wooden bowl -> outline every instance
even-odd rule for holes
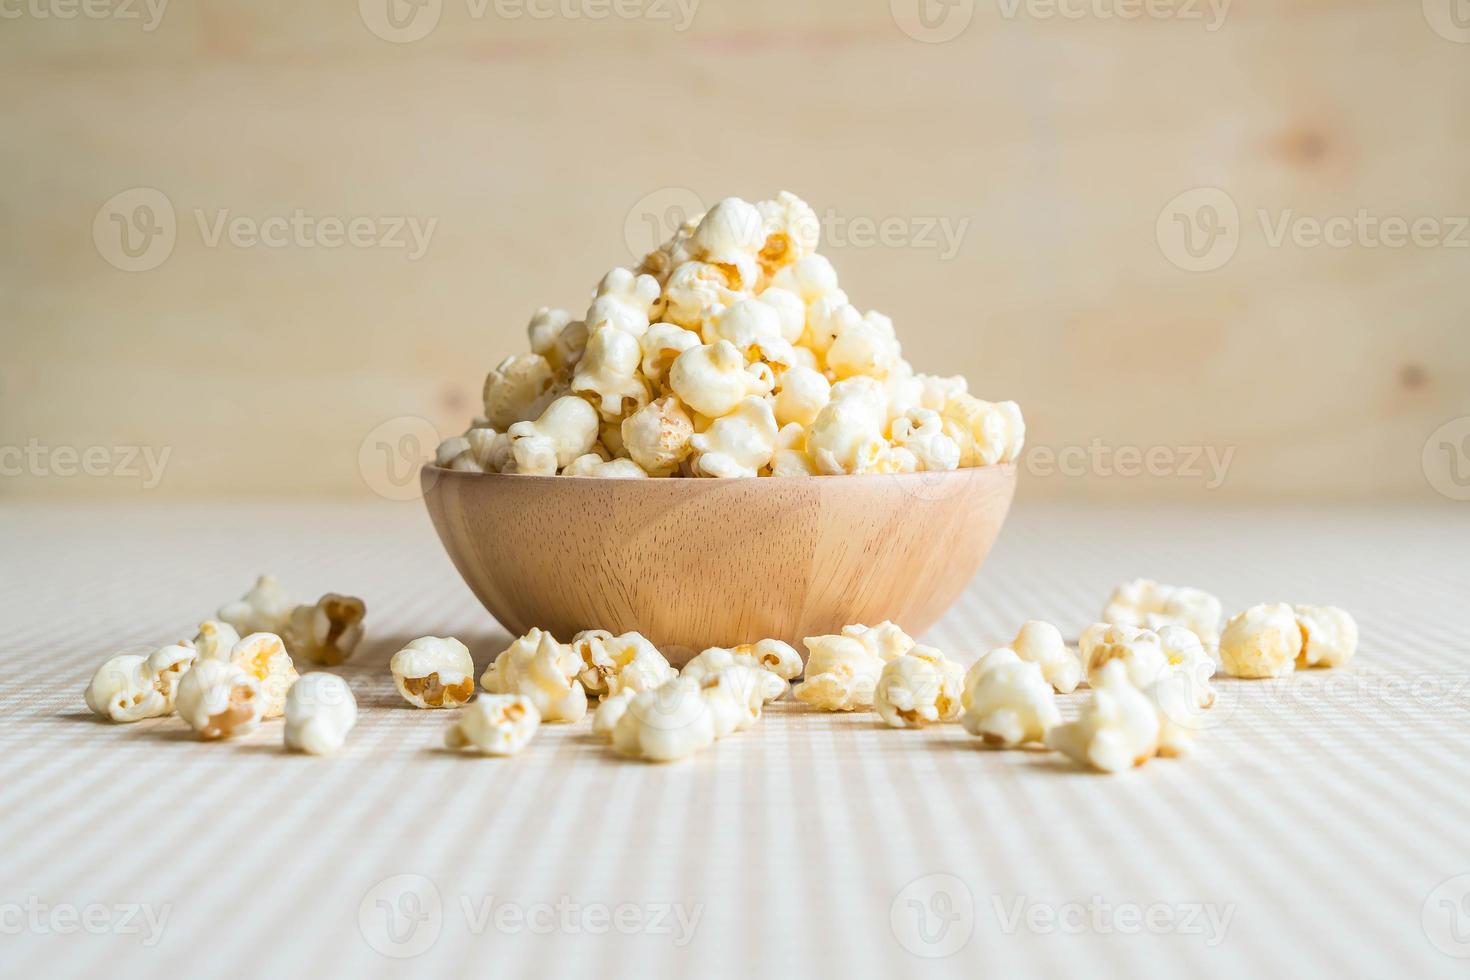
[[[990,551],[1015,493],[1015,464],[935,473],[801,478],[616,480],[467,473],[426,466],[420,476],[425,500],[437,532],[458,571],[488,611],[516,636],[539,626],[564,641],[582,629],[638,630],[678,665],[708,646],[729,646],[774,636],[800,647],[803,636],[837,632],[843,625],[893,620],[914,636],[929,627],[963,590]]]

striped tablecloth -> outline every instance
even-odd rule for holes
[[[506,639],[457,579],[418,505],[67,509],[6,504],[0,508],[0,660],[5,672],[0,719],[0,970],[7,976],[477,975],[482,976],[895,976],[922,970],[963,977],[1074,974],[1465,976],[1470,970],[1470,511],[1312,511],[1058,510],[1018,506],[987,568],[927,640],[966,659],[1010,637],[1023,618],[1050,618],[1075,637],[1117,580],[1140,575],[1213,589],[1231,610],[1263,599],[1340,603],[1359,615],[1363,649],[1351,668],[1274,682],[1222,682],[1217,726],[1190,761],[1159,760],[1119,778],[1084,774],[1046,752],[989,752],[955,726],[919,732],[882,731],[871,715],[829,716],[782,703],[752,732],[730,737],[685,765],[651,766],[616,760],[582,725],[545,728],[528,750],[510,761],[453,756],[438,749],[446,716],[401,706],[386,679],[386,659],[406,640],[425,633],[460,635],[483,666]],[[304,599],[332,589],[367,598],[370,639],[350,667],[363,713],[342,755],[325,761],[282,753],[279,721],[234,744],[199,744],[172,718],[116,727],[92,720],[80,696],[91,670],[110,652],[177,639],[266,569]]]

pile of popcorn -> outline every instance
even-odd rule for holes
[[[619,478],[800,476],[949,470],[1015,461],[1024,443],[1025,425],[1015,402],[986,402],[969,394],[965,378],[917,374],[903,357],[891,319],[873,310],[861,314],[841,288],[831,263],[817,252],[821,228],[813,208],[785,191],[775,199],[754,204],[730,197],[688,222],[633,270],[615,267],[602,278],[582,319],[563,309],[541,308],[528,325],[531,352],[506,358],[486,379],[483,412],[466,432],[439,445],[436,465],[462,471]]]
[[[1184,756],[1206,723],[1217,696],[1209,683],[1220,667],[1237,678],[1274,678],[1298,669],[1343,666],[1356,654],[1359,629],[1350,614],[1333,606],[1256,605],[1231,618],[1220,631],[1221,602],[1201,590],[1140,579],[1118,587],[1074,652],[1053,624],[1029,620],[1008,646],[992,649],[967,669],[934,647],[919,644],[894,623],[846,626],[839,634],[805,637],[806,657],[779,639],[701,651],[679,671],[638,632],[582,631],[564,643],[540,628],[514,640],[478,678],[468,647],[453,637],[417,638],[392,657],[389,667],[398,694],[417,709],[458,709],[443,738],[447,748],[503,757],[523,750],[544,723],[578,723],[591,714],[591,730],[620,755],[655,762],[680,760],[760,721],[764,707],[791,692],[796,701],[820,711],[872,711],[890,728],[915,728],[956,722],[991,748],[1044,745],[1100,772],[1120,772],[1159,756]],[[247,734],[268,718],[283,717],[286,748],[324,756],[340,749],[358,717],[355,698],[343,677],[326,671],[298,675],[292,654],[327,666],[344,663],[361,639],[366,608],[362,600],[330,593],[313,604],[294,604],[271,576],[262,576],[246,595],[201,624],[195,638],[143,655],[116,656],[99,667],[85,693],[89,708],[114,723],[177,714],[206,741]],[[1056,694],[1069,695],[1085,684],[1091,692],[1073,720],[1063,722]]]

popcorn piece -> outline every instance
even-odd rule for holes
[[[913,454],[921,471],[946,471],[958,468],[961,454],[958,444],[944,432],[943,419],[937,412],[922,408],[912,408],[891,422],[892,440],[894,444],[907,450]]]
[[[304,675],[290,688],[284,707],[284,743],[287,748],[315,755],[333,755],[344,744],[347,734],[356,723],[358,714],[355,698],[346,681],[338,675],[322,672],[312,672]]]
[[[1082,679],[1083,667],[1081,659],[1067,647],[1059,630],[1051,624],[1039,621],[1028,621],[1023,625],[1010,646],[1020,659],[1037,665],[1048,683],[1059,693],[1072,693]]]
[[[612,742],[614,750],[623,755],[655,762],[675,761],[689,756],[712,743],[715,737],[713,715],[699,683],[679,676],[653,691],[641,692],[634,696],[613,728]]]
[[[639,340],[642,356],[640,367],[642,374],[653,383],[662,385],[667,382],[672,365],[679,355],[686,351],[699,346],[703,343],[700,334],[671,323],[661,323],[652,324]]]
[[[623,688],[616,694],[612,694],[603,698],[594,713],[592,721],[592,733],[598,737],[611,740],[617,724],[629,706],[633,698],[642,692],[629,688]]]
[[[826,359],[829,371],[839,380],[860,375],[883,379],[897,365],[902,355],[891,319],[871,311],[857,321],[844,321],[826,351]]]
[[[240,636],[235,628],[226,623],[215,620],[206,620],[200,624],[198,632],[192,642],[200,659],[228,661],[235,645],[239,642]]]
[[[510,645],[481,676],[481,684],[487,692],[495,694],[518,694],[529,698],[545,722],[575,722],[583,717],[587,709],[586,692],[576,676],[584,669],[583,660],[571,646],[557,642],[552,635],[536,627]]]
[[[610,327],[625,333],[636,341],[649,328],[651,310],[660,298],[661,289],[657,280],[649,275],[640,275],[623,268],[614,268],[603,278],[585,318],[585,323],[593,343],[600,330]],[[587,356],[591,356],[590,342]]]
[[[283,636],[288,650],[312,662],[330,666],[342,664],[352,655],[364,633],[365,603],[359,598],[331,593],[322,596],[315,605],[300,605],[295,608]]]
[[[1196,588],[1170,586],[1146,579],[1138,579],[1119,585],[1113,592],[1102,614],[1102,621],[1111,624],[1146,628],[1156,630],[1169,625],[1185,627],[1195,633],[1208,649],[1218,648],[1221,613],[1221,603],[1216,597]]]
[[[807,450],[820,472],[831,475],[856,473],[865,461],[871,462],[873,447],[886,448],[887,444],[881,435],[884,422],[886,398],[878,386],[854,386],[844,383],[833,387],[830,400],[819,412],[808,432]]]
[[[811,368],[795,366],[784,371],[778,380],[773,408],[778,425],[783,427],[793,422],[804,428],[809,428],[830,399],[831,385],[822,373]]]
[[[280,632],[286,627],[296,603],[290,599],[273,575],[260,575],[253,588],[240,599],[226,605],[219,610],[218,618],[232,627],[240,636],[257,632]]]
[[[1216,672],[1215,661],[1206,650],[1198,636],[1184,627],[1165,625],[1156,632],[1167,663],[1166,673],[1175,678],[1175,685],[1187,693],[1196,707],[1207,708],[1214,704],[1216,695],[1209,682]],[[1154,681],[1154,687],[1163,681],[1161,677]]]
[[[469,440],[462,436],[453,436],[444,440],[438,445],[435,455],[435,466],[442,468],[449,468],[457,458],[470,452]]]
[[[1237,677],[1258,678],[1279,677],[1291,672],[1303,648],[1303,631],[1291,606],[1282,603],[1254,606],[1230,618],[1221,636],[1219,652],[1225,671]]]
[[[795,345],[799,340],[806,327],[807,310],[805,302],[795,293],[779,287],[771,287],[763,291],[757,298],[776,312],[781,338]],[[814,363],[808,366],[815,367]]]
[[[1167,665],[1168,661],[1159,637],[1154,631],[1126,626],[1113,626],[1096,623],[1083,632],[1080,644],[1080,651],[1086,670],[1086,676],[1090,679],[1110,661],[1119,660],[1125,665],[1131,683],[1140,690],[1154,682]]]
[[[214,740],[228,738],[248,733],[257,727],[262,718],[267,699],[256,678],[234,663],[215,660],[200,660],[183,677],[179,684],[176,702],[180,717],[205,740]]]
[[[643,355],[639,340],[630,333],[611,327],[603,327],[593,333],[571,383],[573,393],[590,395],[606,420],[621,420],[648,402],[651,398],[649,387],[640,370]]]
[[[578,457],[562,470],[561,475],[587,477],[605,479],[646,479],[649,475],[636,462],[630,459],[604,460],[602,456],[595,453],[589,453]]]
[[[746,398],[729,414],[715,420],[708,429],[691,437],[690,444],[694,452],[693,464],[696,475],[712,477],[753,477],[769,463],[774,453],[778,429],[770,405],[765,399],[753,396]]]
[[[784,289],[798,296],[809,308],[819,300],[840,294],[837,273],[829,260],[822,255],[814,254],[800,259],[777,272],[772,278],[771,287]],[[841,299],[844,303],[847,299],[842,295]]]
[[[534,702],[525,696],[509,694],[484,695],[464,708],[459,716],[446,728],[445,743],[449,749],[472,749],[484,755],[509,756],[521,751],[534,737],[539,727],[541,716]]]
[[[775,200],[759,202],[757,208],[763,220],[765,239],[758,256],[763,271],[769,276],[816,252],[820,238],[820,222],[814,210],[794,194],[782,190]]]
[[[596,409],[579,397],[563,396],[552,402],[536,421],[517,422],[509,427],[514,472],[537,475],[555,475],[558,470],[590,450],[596,441],[599,430],[599,417]]]
[[[194,647],[180,644],[161,648],[148,656],[127,654],[111,658],[96,671],[84,693],[84,701],[93,712],[114,722],[129,723],[173,713],[178,682],[196,661],[197,653]]]
[[[759,720],[764,700],[763,693],[771,675],[760,668],[736,663],[707,676],[700,683],[700,689],[710,713],[714,738],[721,738],[733,732],[746,730]]]
[[[429,636],[416,639],[394,655],[390,662],[390,669],[396,687],[405,700],[419,708],[434,708],[457,707],[469,701],[474,694],[474,664],[467,647],[460,641],[451,637],[442,638]]]
[[[763,681],[762,696],[765,701],[776,700],[786,693],[787,682],[800,674],[803,666],[799,654],[785,642],[772,639],[764,639],[752,644],[741,644],[731,648],[708,648],[688,661],[680,675],[691,680],[702,681],[731,666],[747,666],[764,670],[768,676]]]
[[[942,411],[945,431],[961,449],[960,467],[983,466],[1014,462],[1019,456],[1024,445],[1025,425],[1018,406],[1012,401],[994,403],[983,401],[967,394],[959,394],[950,398]]]
[[[639,691],[655,689],[679,674],[654,645],[639,633],[632,631],[616,636],[605,630],[587,630],[576,634],[568,646],[581,659],[581,666],[576,676],[588,695],[595,697],[618,693],[625,690]]]
[[[664,397],[647,404],[622,422],[621,434],[629,456],[651,476],[664,476],[671,474],[692,451],[691,438],[694,433],[693,422],[675,397]]]
[[[1298,605],[1293,608],[1302,634],[1302,650],[1296,662],[1298,668],[1319,667],[1336,667],[1345,665],[1356,654],[1359,632],[1357,623],[1349,613],[1339,607]]]
[[[756,299],[741,299],[708,322],[704,339],[712,344],[722,340],[728,341],[748,360],[763,359],[770,363],[788,366],[793,363],[794,355],[791,343],[782,334],[782,326],[780,314],[775,307]]]
[[[724,309],[745,297],[742,287],[743,273],[732,268],[695,261],[681,264],[673,270],[663,293],[667,304],[663,319],[703,335],[711,319]]]
[[[1157,710],[1160,729],[1158,754],[1167,757],[1185,756],[1192,752],[1195,739],[1207,723],[1205,714],[1200,703],[1198,691],[1187,673],[1169,671],[1144,691]]]
[[[885,659],[877,654],[870,645],[851,635],[825,635],[805,638],[808,654],[804,681],[794,687],[795,698],[821,710],[848,711],[872,707],[876,686],[885,665]]]
[[[484,417],[491,428],[501,431],[530,416],[532,409],[554,386],[554,373],[548,360],[539,353],[527,353],[506,358],[487,377],[483,392]]]
[[[1050,729],[1046,735],[1046,744],[1075,760],[1105,772],[1118,772],[1143,764],[1155,755],[1159,750],[1160,722],[1156,705],[1129,682],[1129,670],[1122,661],[1106,663],[1095,675],[1088,675],[1093,691],[1092,699],[1083,706],[1076,720]]]
[[[580,332],[585,343],[585,322],[581,323],[582,330],[568,333],[568,328],[573,322],[573,315],[566,310],[541,307],[532,317],[526,330],[532,352],[543,357],[554,372],[565,368],[572,364],[580,357],[581,345],[576,344],[575,337]]]
[[[730,197],[717,202],[703,217],[691,236],[690,245],[695,256],[709,263],[746,268],[764,247],[767,235],[764,217],[758,208],[737,197]]]
[[[745,358],[736,347],[726,340],[686,350],[675,359],[670,372],[670,385],[677,396],[692,409],[710,418],[717,418],[733,411],[742,400],[751,395],[765,395],[774,388],[774,375],[770,367],[762,363],[747,365]]]
[[[886,662],[911,652],[917,645],[913,639],[899,627],[890,621],[885,621],[873,627],[858,624],[843,627],[841,635],[855,639],[871,654]]]
[[[1061,721],[1050,681],[1046,679],[1040,664],[1021,658],[1014,649],[1000,648],[992,651],[974,665],[966,675],[964,684],[962,725],[968,733],[984,738],[986,744],[1011,748],[1030,742],[1044,742],[1048,732]]]
[[[278,717],[283,713],[286,697],[292,685],[300,678],[282,639],[274,633],[256,632],[242,638],[231,651],[231,662],[238,666],[256,681],[261,699],[260,705],[263,720]]]
[[[914,728],[937,722],[952,722],[960,716],[964,674],[962,666],[946,658],[941,652],[931,647],[916,645],[909,652],[890,661],[883,667],[874,692],[874,707],[887,725],[896,728]]]

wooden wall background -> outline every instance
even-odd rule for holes
[[[606,268],[630,261],[629,236],[686,199],[794,191],[848,221],[893,220],[902,240],[933,220],[968,225],[954,255],[908,240],[828,247],[855,302],[890,313],[916,366],[968,375],[978,393],[1022,402],[1035,447],[1209,447],[1234,454],[1219,488],[1191,476],[1032,475],[1022,493],[1035,496],[1443,499],[1423,461],[1430,434],[1470,412],[1470,230],[1450,242],[1389,247],[1274,244],[1257,215],[1435,218],[1444,238],[1470,209],[1470,3],[1446,0],[1236,0],[1213,31],[1207,7],[1127,20],[1128,0],[1069,0],[1081,18],[1047,17],[1048,0],[957,0],[939,31],[964,28],[942,44],[909,37],[915,0],[700,0],[687,31],[659,18],[504,17],[520,0],[439,0],[438,25],[421,41],[392,43],[367,28],[383,1],[171,0],[156,27],[118,16],[59,19],[75,0],[0,0],[0,332],[0,447],[40,447],[46,463],[0,476],[0,496],[371,495],[358,450],[379,424],[405,414],[455,432],[473,412],[485,370],[523,344],[524,321],[542,303],[578,307]],[[280,215],[437,218],[427,253],[415,261],[397,249],[209,246],[194,214]],[[125,272],[105,259],[106,201],[138,186],[163,192],[178,216],[173,253],[149,271]],[[1187,271],[1170,261],[1170,200],[1201,186],[1223,189],[1239,211],[1235,254],[1212,271]],[[124,474],[61,476],[54,449],[138,445],[171,454],[156,488]],[[555,0],[585,15],[611,0]]]

